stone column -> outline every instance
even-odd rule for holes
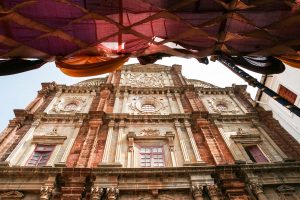
[[[134,139],[135,135],[134,132],[129,132],[127,136],[128,138],[128,162],[127,167],[130,168],[130,167],[133,168],[134,166],[134,157],[135,159],[134,150]]]
[[[122,108],[122,113],[125,113],[126,111],[126,106],[128,99],[129,94],[127,93],[129,92],[125,91],[124,94]]]
[[[104,106],[106,102],[106,101],[108,98],[110,94],[110,90],[107,88],[106,88],[100,92],[100,99],[96,110],[98,111],[102,111],[104,110]]]
[[[179,106],[180,113],[184,113],[184,110],[181,102],[180,95],[181,94],[175,93],[175,97],[177,102],[178,108]]]
[[[266,196],[264,195],[262,185],[258,183],[251,183],[250,186],[251,189],[257,197],[258,199],[259,200],[267,200]]]
[[[174,113],[174,109],[172,105],[172,93],[171,95],[170,91],[168,91],[167,94],[168,101],[170,109],[170,114]]]
[[[193,185],[192,188],[192,194],[195,200],[203,200],[203,186],[201,185]]]
[[[209,196],[211,200],[219,200],[218,189],[217,185],[213,184],[212,185],[208,185],[207,188]]]
[[[192,148],[194,152],[195,157],[197,162],[203,162],[200,156],[195,140],[193,136],[192,130],[191,129],[191,125],[188,120],[185,120],[184,123],[186,129],[189,137],[190,143],[191,141]]]
[[[175,167],[177,166],[177,162],[175,153],[174,144],[174,135],[175,137],[174,133],[170,132],[166,132],[166,137],[168,138],[169,148],[171,156],[172,166]]]
[[[186,145],[184,140],[182,131],[181,130],[181,126],[179,121],[177,120],[175,120],[175,126],[178,136],[178,137],[180,144],[184,160],[184,162],[190,162],[190,158],[187,151]]]
[[[115,123],[114,120],[111,120],[108,125],[109,128],[106,142],[104,150],[102,162],[104,163],[108,163],[109,161],[109,155],[111,146],[112,138],[113,131]]]
[[[28,139],[29,141],[33,136],[33,134],[35,130],[38,126],[40,122],[40,120],[37,120],[32,123],[31,127],[24,136],[12,152],[7,158],[7,159],[4,161],[9,162],[10,165],[15,165],[23,155],[25,150],[26,150],[27,146],[30,146],[31,144],[32,143],[28,143]]]
[[[119,193],[119,189],[117,188],[107,188],[107,200],[116,200],[118,197]]]
[[[82,124],[82,120],[80,120],[80,121],[76,123],[75,128],[73,132],[73,134],[71,134],[71,137],[67,144],[66,148],[65,149],[62,157],[59,163],[59,165],[65,165],[67,160],[67,156],[68,157],[72,147],[79,132],[80,128]]]
[[[91,189],[91,200],[100,200],[104,192],[103,188],[102,188],[98,186],[93,186]]]
[[[120,99],[119,101],[120,96],[120,92],[118,91],[117,90],[115,97],[115,105],[114,103],[113,113],[118,113],[119,111],[119,107]]]
[[[109,75],[107,79],[106,84],[110,84],[112,81],[113,73],[109,73]]]
[[[170,83],[169,87],[170,86],[174,86],[173,80],[169,70],[167,72],[168,79]]]
[[[115,159],[115,163],[121,163],[119,164],[123,163],[121,161],[122,148],[122,144],[124,141],[123,139],[124,135],[125,121],[123,120],[122,119],[119,123],[119,131],[117,139],[116,154]]]

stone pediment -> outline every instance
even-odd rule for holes
[[[90,79],[79,82],[73,85],[76,86],[86,86],[84,87],[93,86],[100,86],[100,85],[105,83],[106,79],[106,77],[104,78],[98,78]]]
[[[194,87],[211,88],[218,88],[218,87],[206,82],[198,80],[192,79],[185,79],[187,83],[187,84],[192,85],[194,85]]]

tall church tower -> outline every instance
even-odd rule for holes
[[[9,124],[0,136],[0,199],[47,200],[84,200],[149,200],[153,199],[168,200],[215,200],[230,199],[235,200],[300,199],[300,145],[292,137],[281,131],[280,126],[267,111],[257,109],[252,106],[252,101],[246,91],[246,86],[236,86],[222,88],[197,80],[186,79],[181,73],[181,66],[177,65],[170,67],[155,64],[145,65],[134,64],[128,65],[104,78],[91,79],[69,86],[52,83],[44,83],[36,98],[24,110],[14,110],[16,116]]]

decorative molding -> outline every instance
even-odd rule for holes
[[[39,144],[63,144],[64,142],[67,138],[66,136],[61,136],[57,133],[57,129],[55,128],[53,128],[52,131],[49,132],[44,135],[34,135],[32,139],[32,143]]]
[[[203,195],[203,189],[204,189],[203,185],[193,185],[192,188],[191,187],[193,197],[196,199],[199,197],[202,197]]]
[[[210,197],[218,196],[219,191],[217,185],[213,184],[212,185],[208,185],[207,188],[208,192]]]
[[[295,192],[295,187],[294,187],[287,185],[282,185],[278,187],[277,188],[276,190],[281,193],[290,192]]]
[[[18,191],[11,191],[9,192],[8,192],[0,194],[0,199],[3,200],[21,200],[24,196],[24,194]]]
[[[49,200],[52,195],[53,189],[55,188],[47,186],[42,186],[40,192],[40,200]]]
[[[147,129],[143,129],[138,135],[139,136],[163,136],[163,133],[162,135],[158,129],[145,128]]]
[[[107,199],[110,200],[116,200],[119,194],[119,189],[118,188],[110,187],[112,188],[107,188],[106,193],[107,191]]]
[[[95,186],[97,187],[93,186],[91,189],[91,200],[100,200],[104,192],[103,188],[101,187]]]

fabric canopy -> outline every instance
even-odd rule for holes
[[[300,69],[300,56],[279,56],[278,59],[279,59],[286,64],[293,67],[298,68]]]
[[[58,60],[56,61],[56,65],[61,71],[67,75],[75,77],[93,76],[110,72],[114,71],[122,67],[127,60],[128,60],[128,56],[123,56],[118,58],[114,58],[95,56],[78,56],[76,57],[62,60]]]
[[[100,45],[110,49],[117,54],[129,54],[134,57],[140,57],[143,62],[150,62],[158,57],[154,56],[150,59],[144,56],[155,54],[164,54],[167,47],[174,50],[170,55],[184,54],[199,59],[220,52],[235,56],[299,56],[296,51],[300,51],[300,17],[299,6],[296,1],[286,0],[164,0],[61,0],[36,0],[32,1],[16,0],[2,0],[0,6],[0,58],[8,59],[15,58],[35,58],[45,60],[56,55],[60,58],[67,59],[81,52]],[[175,49],[184,49],[184,53]]]

